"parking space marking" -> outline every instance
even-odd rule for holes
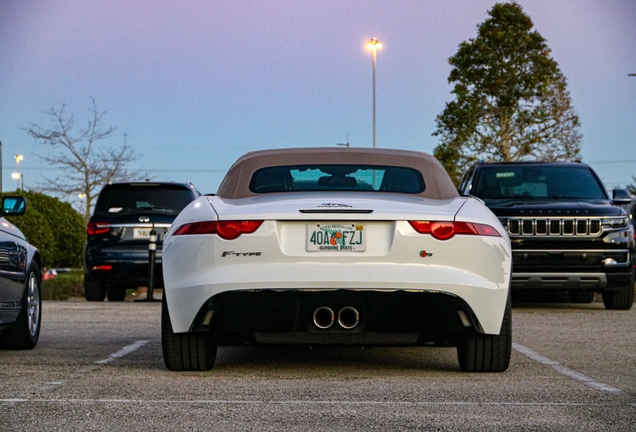
[[[595,389],[616,394],[623,394],[622,390],[600,382],[586,375],[568,368],[562,365],[558,362],[542,355],[523,345],[517,343],[513,343],[512,346],[515,350],[528,357],[540,363],[551,367],[561,374],[576,380]]]
[[[116,359],[124,356],[138,349],[143,346],[149,342],[149,340],[140,340],[124,347],[118,351],[112,354],[108,357],[104,359],[100,360],[95,363],[99,364],[106,364],[110,363]]]
[[[353,401],[331,400],[283,400],[279,401],[271,400],[172,400],[126,399],[82,399],[60,398],[56,399],[32,398],[28,399],[14,398],[12,399],[0,399],[0,404],[10,404],[30,402],[41,403],[68,403],[79,404],[92,403],[147,404],[162,405],[178,404],[193,405],[197,404],[204,405],[336,405],[369,406],[488,406],[527,406],[550,407],[631,407],[636,408],[636,403],[588,403],[566,402],[503,402],[449,401],[445,402],[435,401]]]
[[[99,366],[93,365],[84,367],[69,375],[64,379],[56,381],[48,382],[35,390],[33,394],[40,394],[56,390],[68,383],[68,382],[82,377],[96,370],[102,365],[109,364],[115,360],[124,356],[138,349],[148,343],[150,340],[140,340],[126,346],[114,353],[109,355],[109,357],[95,362]]]

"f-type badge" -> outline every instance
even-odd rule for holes
[[[231,256],[239,257],[256,256],[261,256],[263,252],[243,252],[227,251],[223,251],[222,253],[222,257]]]
[[[422,250],[421,252],[420,250],[420,257],[424,258],[427,257],[431,257],[433,254],[433,252],[431,251]]]

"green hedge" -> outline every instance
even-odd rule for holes
[[[68,203],[42,193],[20,190],[16,192],[6,192],[0,195],[22,195],[27,199],[26,213],[20,216],[6,217],[9,221],[18,227],[25,235],[28,241],[40,250],[44,267],[83,267],[83,251],[86,237],[84,220],[80,214]]]
[[[42,300],[67,300],[73,297],[84,297],[84,293],[83,282],[84,274],[83,270],[74,270],[67,273],[60,273],[52,279],[44,280],[42,282]]]

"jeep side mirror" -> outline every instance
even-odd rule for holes
[[[625,189],[614,189],[613,192],[613,199],[614,203],[619,204],[630,204],[632,201],[632,197],[629,191]]]

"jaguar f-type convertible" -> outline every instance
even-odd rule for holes
[[[395,346],[416,345],[456,346],[460,368],[464,371],[501,372],[508,368],[511,351],[511,307],[510,302],[511,256],[510,239],[494,214],[476,197],[460,196],[439,161],[426,153],[398,150],[350,148],[299,148],[259,151],[246,154],[231,167],[215,195],[196,198],[176,217],[163,242],[163,273],[165,286],[162,310],[162,339],[164,362],[169,370],[208,370],[213,367],[218,346],[250,343],[277,344]]]

